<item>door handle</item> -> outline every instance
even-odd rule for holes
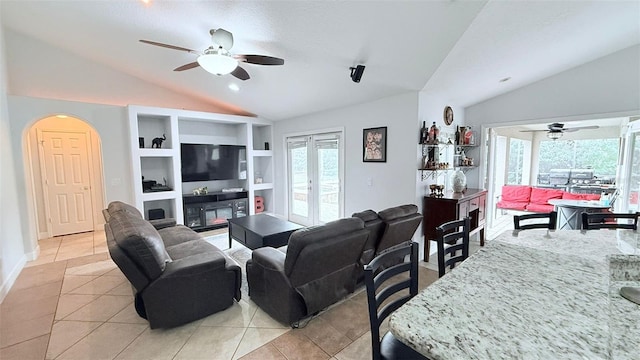
[[[89,186],[85,186],[84,185],[83,190],[89,190]]]

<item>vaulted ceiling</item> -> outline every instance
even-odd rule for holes
[[[640,1],[285,1],[135,1],[4,1],[0,2],[3,27],[68,51],[76,55],[177,92],[226,104],[274,120],[286,119],[324,110],[352,105],[410,91],[435,90],[452,104],[465,107],[628,47],[640,43]],[[194,61],[197,55],[139,43],[141,38],[202,51],[211,44],[209,29],[223,28],[233,33],[235,42],[232,51],[241,54],[261,54],[285,58],[284,66],[243,65],[252,78],[243,82],[229,75],[217,76],[198,68],[180,72],[171,71],[177,67]],[[348,68],[357,64],[367,65],[361,83],[353,83]],[[227,87],[233,82],[241,89],[236,93]]]

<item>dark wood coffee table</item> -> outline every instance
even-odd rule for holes
[[[243,217],[228,219],[229,231],[229,247],[231,247],[233,238],[245,246],[253,250],[262,247],[279,247],[288,244],[288,239],[292,232],[303,227],[303,226],[272,216],[264,214],[257,214]]]

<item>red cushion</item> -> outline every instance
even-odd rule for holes
[[[584,200],[584,195],[586,194],[578,194],[566,192],[564,192],[562,196],[562,199],[577,200]]]
[[[530,203],[535,204],[545,205],[549,205],[547,200],[554,199],[561,199],[563,195],[564,191],[562,190],[554,189],[536,188],[532,188],[531,195]],[[529,210],[532,211],[534,210]]]
[[[601,195],[597,194],[581,194],[571,193],[565,192],[562,197],[562,199],[581,200],[599,200]]]
[[[541,204],[531,203],[526,206],[526,210],[531,212],[542,213],[548,213],[554,210],[554,206],[549,204]]]
[[[521,211],[525,210],[526,206],[527,206],[528,202],[519,202],[507,201],[501,200],[496,204],[497,208],[506,209],[521,210]]]
[[[587,200],[600,200],[601,195],[599,194],[584,194],[584,199]]]
[[[513,185],[503,185],[502,190],[501,201],[512,202],[521,202],[528,203],[530,199],[531,190],[531,186]]]

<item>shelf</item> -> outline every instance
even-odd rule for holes
[[[254,150],[253,152],[253,156],[256,157],[266,157],[273,156],[273,151],[271,150]]]
[[[142,193],[142,200],[145,201],[164,200],[171,199],[175,199],[178,195],[178,194],[174,189],[170,191],[145,192]]]
[[[441,171],[445,172],[446,171],[454,170],[454,168],[422,168],[417,170],[424,171],[430,171],[434,172]]]
[[[170,157],[174,155],[174,150],[172,149],[161,149],[146,148],[142,149],[138,149],[139,153],[139,156],[144,157]]]
[[[273,183],[263,183],[261,184],[254,184],[253,187],[254,190],[264,190],[273,189]]]

